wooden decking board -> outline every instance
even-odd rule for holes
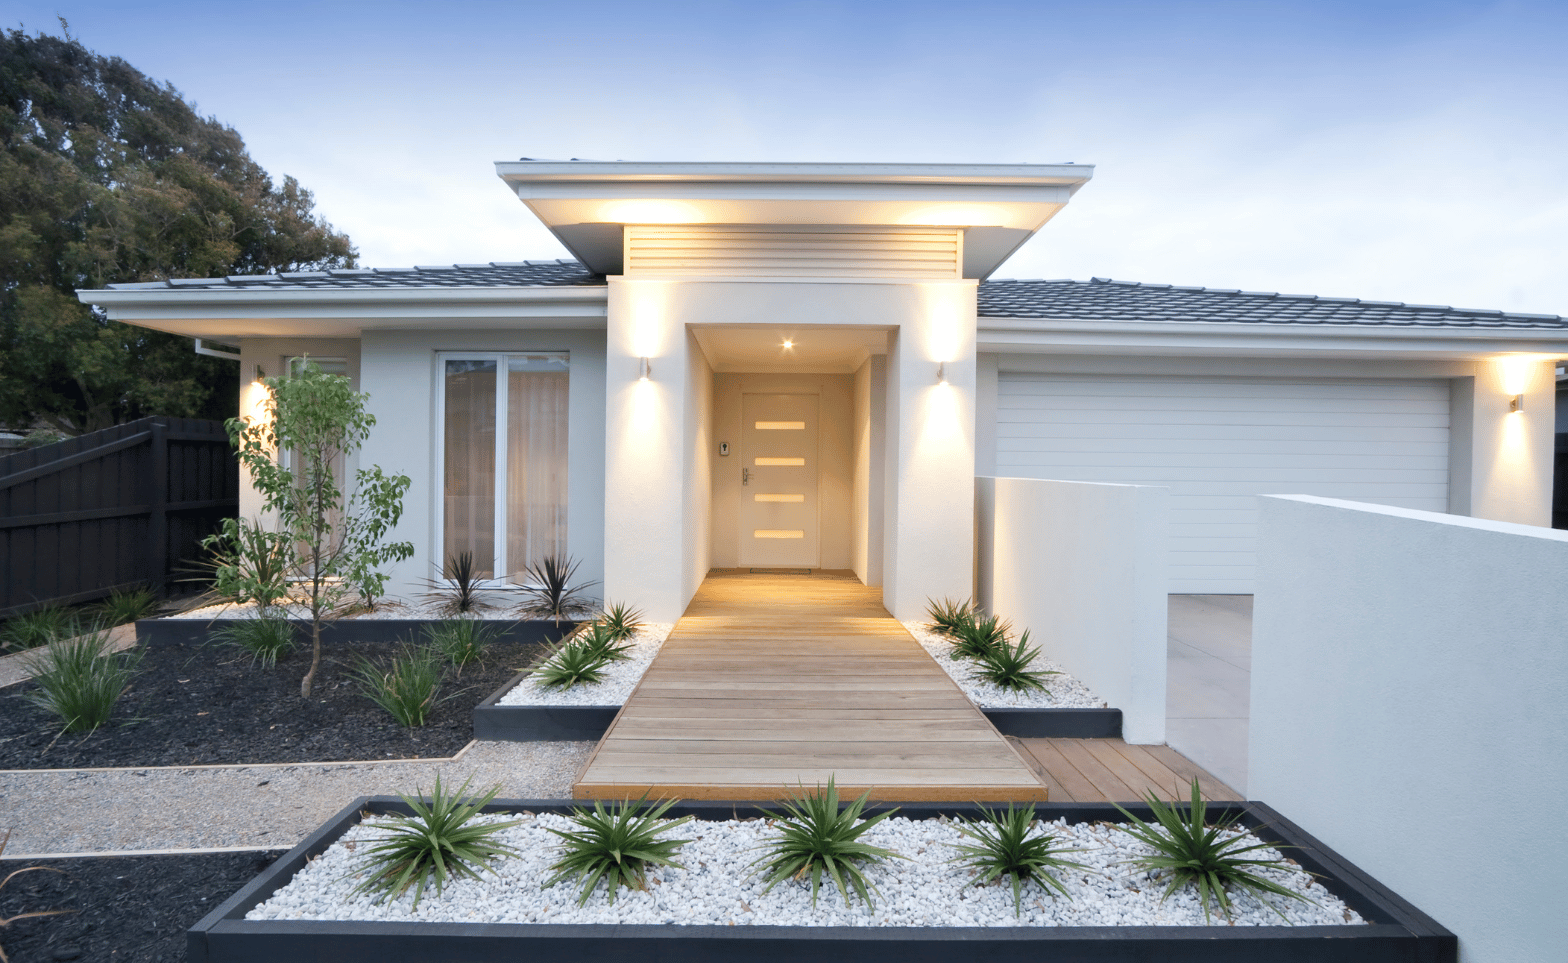
[[[650,795],[699,799],[768,799],[834,778],[847,795],[871,790],[873,798],[895,801],[1044,800],[1049,794],[1031,762],[997,732],[934,661],[881,606],[880,593],[849,577],[712,573],[578,777],[573,793],[580,798]]]
[[[1139,801],[1150,790],[1160,799],[1184,801],[1188,798],[1190,778],[1197,776],[1203,798],[1215,801],[1237,801],[1241,797],[1216,778],[1166,746],[1129,745],[1120,739],[1097,739],[1025,738],[1017,741],[1028,754],[1039,762],[1054,801],[1087,802],[1115,801],[1124,803]],[[1112,754],[1124,761],[1113,768],[1105,764]],[[1117,776],[1118,771],[1126,774],[1126,780]]]

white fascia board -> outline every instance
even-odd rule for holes
[[[1314,353],[1338,357],[1429,358],[1479,357],[1510,353],[1568,356],[1568,329],[1477,329],[1405,326],[1276,324],[1253,322],[1141,322],[1003,318],[981,316],[977,320],[977,350],[984,352],[1020,352],[1149,355],[1223,355],[1265,357]]]
[[[895,183],[1002,184],[1027,184],[1058,183],[1072,185],[1075,190],[1093,176],[1094,165],[966,164],[703,163],[663,162],[524,161],[495,163],[496,173],[510,182],[547,180],[569,182],[617,181],[670,182],[759,182],[782,183],[831,182],[860,184]]]
[[[112,319],[130,323],[259,320],[286,318],[292,321],[354,321],[365,328],[406,327],[409,320],[437,319],[444,324],[462,320],[525,319],[582,319],[602,325],[606,316],[607,288],[603,287],[519,287],[372,289],[193,289],[85,290],[76,292],[80,301],[102,307]]]

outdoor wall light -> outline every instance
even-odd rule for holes
[[[945,362],[939,362],[937,377],[937,383],[940,385],[947,385],[948,383],[947,377],[945,373]]]
[[[1510,401],[1509,412],[1519,412],[1523,410],[1524,404],[1524,394],[1520,393],[1513,396]]]
[[[646,357],[639,358],[639,380],[645,382],[649,380],[651,373],[650,359]]]
[[[260,384],[264,381],[266,375],[263,367],[259,364],[255,366],[254,371],[253,383]]]
[[[794,346],[794,343],[792,339],[785,339],[782,343],[782,347],[786,350],[792,350]]]

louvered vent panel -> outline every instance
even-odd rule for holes
[[[766,277],[844,277],[894,279],[944,279],[961,277],[961,231],[954,229],[914,229],[882,228],[848,231],[711,228],[628,226],[625,232],[625,274],[643,276]]]

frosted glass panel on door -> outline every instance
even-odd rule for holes
[[[493,360],[446,360],[444,368],[444,464],[443,575],[451,578],[451,560],[464,551],[472,553],[477,577],[494,578],[495,538],[497,362]]]
[[[564,358],[508,357],[506,553],[509,580],[522,583],[526,567],[552,555],[565,556],[567,549],[568,372]]]

